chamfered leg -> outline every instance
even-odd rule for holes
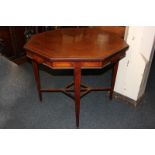
[[[36,86],[37,84],[37,89],[40,101],[42,101],[42,95],[40,89],[41,89],[40,78],[39,74],[39,70],[37,62],[36,62],[33,60],[32,59],[33,70],[35,78]]]
[[[118,67],[119,62],[116,62],[113,67],[112,74],[111,87],[110,94],[109,98],[112,99],[113,97],[113,95],[115,83],[117,73]]]
[[[80,90],[81,76],[81,68],[79,67],[75,67],[74,70],[74,84],[75,98],[75,107],[76,121],[76,126],[79,127],[79,123],[80,111]]]

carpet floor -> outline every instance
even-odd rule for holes
[[[33,73],[32,67],[31,63],[26,63],[19,66],[9,61],[4,57],[0,56],[0,128],[3,129],[76,129],[75,121],[74,104],[73,100],[69,98],[63,94],[59,93],[43,93],[43,99],[42,103],[40,103],[36,89]],[[121,101],[115,100],[110,101],[106,92],[93,92],[82,98],[81,102],[80,127],[78,128],[85,129],[155,129],[155,81],[154,83],[155,76],[155,72],[153,71],[155,68],[155,61],[153,63],[147,86],[146,93],[141,105],[135,108],[134,106],[125,103]],[[41,83],[42,87],[52,87],[57,88],[62,87],[71,82],[72,82],[73,78],[71,75],[73,71],[67,71],[65,76],[63,71],[53,71],[43,67],[44,66],[40,66]],[[97,86],[106,86],[110,84],[111,70],[104,71],[104,70],[99,71],[93,70],[95,71],[84,71],[83,74],[82,81],[88,85]]]

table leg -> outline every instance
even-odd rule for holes
[[[36,62],[32,60],[33,68],[35,79],[37,87],[37,89],[40,101],[42,101],[42,95],[40,89],[41,88],[40,81],[39,70],[37,62]]]
[[[79,67],[75,67],[74,72],[74,84],[75,98],[75,107],[76,121],[76,126],[79,127],[79,123],[80,111],[80,90],[81,76],[81,68]]]
[[[112,99],[113,97],[113,95],[115,83],[117,73],[118,67],[119,62],[118,62],[114,64],[112,72],[112,76],[111,87],[110,94],[109,98]]]

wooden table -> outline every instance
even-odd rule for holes
[[[42,92],[62,92],[70,97],[75,100],[76,127],[79,127],[80,105],[80,98],[92,91],[110,91],[110,99],[112,99],[118,66],[119,60],[125,56],[125,51],[129,48],[126,42],[118,36],[112,33],[105,32],[98,29],[93,28],[89,28],[77,29],[71,28],[73,29],[63,29],[50,31],[41,33],[33,36],[27,43],[24,47],[26,49],[27,55],[32,61],[35,78],[36,83],[40,101],[42,100]],[[62,89],[45,89],[41,88],[39,74],[38,64],[42,64],[47,66],[53,69],[74,69],[74,81]],[[113,72],[112,77],[111,86],[104,88],[103,87],[99,88],[92,88],[85,85],[81,83],[81,69],[89,69],[102,68],[110,64],[113,64]],[[74,95],[70,94],[74,91]]]

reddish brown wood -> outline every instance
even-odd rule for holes
[[[41,99],[41,92],[62,92],[70,97],[75,100],[76,125],[77,127],[79,126],[80,108],[80,98],[92,91],[110,91],[110,98],[112,98],[119,60],[125,57],[125,53],[128,47],[127,43],[117,35],[113,33],[94,28],[90,28],[72,29],[59,29],[38,34],[33,36],[28,43],[24,46],[27,51],[27,56],[33,60],[33,64],[36,82],[40,99]],[[74,69],[74,83],[69,84],[65,88],[61,89],[40,89],[40,82],[38,68],[38,64],[43,64],[51,68],[56,69],[70,69],[70,68]],[[110,64],[114,64],[112,80],[110,88],[92,88],[81,84],[81,69],[86,68],[92,69],[97,68],[102,68]],[[75,96],[69,93],[74,91]],[[74,85],[74,89],[70,88]]]
[[[117,54],[121,52],[128,47],[128,46],[125,41],[118,36],[112,33],[105,32],[98,29],[83,28],[77,29],[79,28],[73,29],[62,29],[45,32],[35,35],[33,35],[29,42],[24,46],[29,52],[27,55],[29,57],[33,57],[35,60],[35,56],[41,57],[47,61],[50,61],[62,63],[61,67],[65,65],[65,62],[72,61],[81,61],[84,63],[92,62],[93,61],[97,63]],[[102,67],[102,64],[96,64],[98,65]],[[94,67],[93,65],[90,67]],[[86,63],[85,66],[87,65]]]
[[[111,86],[110,94],[109,98],[112,99],[114,90],[115,82],[117,73],[118,67],[119,62],[116,62],[113,67],[112,73],[112,77]]]
[[[89,93],[93,91],[111,91],[111,87],[106,87],[104,88],[105,87],[98,88],[100,87],[94,88],[93,88],[86,86],[83,87],[83,83],[81,86],[83,88],[80,88],[80,99]],[[40,91],[43,92],[59,92],[63,93],[74,100],[75,100],[75,96],[74,96],[69,92],[74,92],[75,94],[75,89],[68,88],[68,85],[66,89],[66,86],[65,88],[53,89],[42,89],[41,87]],[[72,86],[71,83],[70,85]],[[72,84],[74,84],[73,82]]]
[[[76,65],[78,66],[75,66],[74,71],[74,83],[75,97],[75,106],[76,120],[76,126],[79,127],[79,123],[80,109],[80,91],[81,77],[81,70],[80,66]]]
[[[40,88],[41,89],[40,79],[38,66],[37,62],[33,61],[32,60],[34,74],[37,87],[37,89],[40,101],[42,101],[42,96]]]
[[[116,34],[123,38],[125,33],[125,28],[127,27],[123,26],[95,26],[95,28],[100,29],[102,31],[104,31]]]
[[[73,86],[74,84],[74,82],[73,82],[69,84],[65,87],[67,89]]]

